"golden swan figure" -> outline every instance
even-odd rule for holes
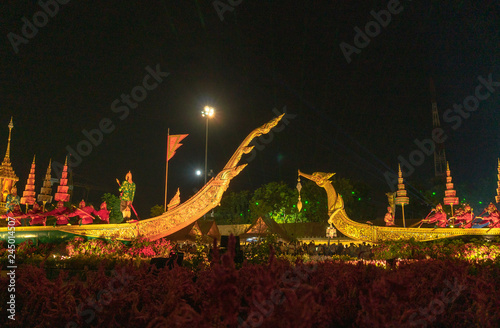
[[[341,232],[348,237],[357,240],[373,243],[377,243],[385,241],[408,240],[412,238],[418,241],[427,241],[454,237],[466,235],[483,236],[496,236],[500,235],[500,228],[472,228],[468,229],[456,228],[412,228],[394,227],[378,226],[357,222],[350,219],[345,212],[344,205],[341,195],[338,195],[329,179],[336,173],[330,173],[316,172],[311,175],[302,172],[298,169],[298,174],[314,182],[320,187],[324,188],[327,194],[328,200],[328,223],[335,226]]]

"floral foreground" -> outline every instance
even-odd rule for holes
[[[266,263],[251,263],[247,261],[237,267],[233,260],[235,253],[230,250],[222,255],[215,249],[212,262],[197,269],[186,267],[157,270],[144,261],[138,263],[131,260],[126,264],[116,264],[113,270],[105,270],[105,263],[97,270],[83,270],[83,276],[70,277],[63,269],[57,279],[49,280],[43,267],[24,265],[18,268],[16,280],[16,322],[9,321],[3,315],[0,320],[2,326],[15,327],[350,327],[424,327],[429,326],[452,327],[498,327],[500,323],[499,303],[500,287],[500,266],[498,260],[469,261],[447,257],[443,259],[356,261],[297,261],[293,263],[270,252]],[[6,278],[1,278],[0,299],[6,299]]]

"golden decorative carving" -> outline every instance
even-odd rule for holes
[[[267,133],[274,127],[275,127],[284,115],[283,114],[254,130],[247,136],[237,149],[224,168],[217,176],[213,178],[199,191],[195,195],[185,202],[156,217],[132,223],[118,224],[111,224],[76,226],[46,227],[16,227],[16,231],[22,231],[47,230],[56,230],[78,235],[97,238],[116,238],[119,240],[131,240],[138,237],[146,237],[152,240],[158,239],[169,235],[188,226],[219,205],[223,194],[227,189],[231,180],[236,176],[245,168],[247,164],[238,165],[243,154],[248,154],[254,147],[248,145],[254,138]],[[0,232],[6,228],[0,228]]]
[[[453,237],[463,235],[500,235],[500,228],[478,228],[470,229],[448,228],[411,228],[393,227],[377,226],[356,222],[350,219],[345,212],[342,197],[338,196],[330,180],[334,173],[328,173],[316,172],[311,175],[303,173],[299,169],[298,174],[313,181],[319,186],[324,188],[327,194],[328,200],[328,213],[329,217],[328,222],[336,227],[341,232],[347,236],[354,239],[367,242],[376,243],[386,241],[407,240],[413,238],[417,241],[426,241]]]

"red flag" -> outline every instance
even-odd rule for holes
[[[167,148],[168,146],[167,153],[167,161],[168,161],[175,155],[175,151],[183,144],[179,143],[186,137],[188,136],[188,134],[184,134],[182,135],[170,135],[169,134]]]

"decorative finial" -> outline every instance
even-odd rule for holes
[[[449,167],[449,163],[447,160],[447,171],[450,171]]]
[[[33,163],[34,164],[35,163],[35,159],[36,155],[34,155],[33,160],[32,164]]]
[[[296,187],[298,191],[298,201],[297,206],[298,212],[300,212],[302,208],[302,205],[300,193],[302,188],[302,186],[300,182],[300,169],[299,171],[298,182]]]
[[[69,156],[66,156],[65,160],[65,164],[63,165],[67,166],[67,157]]]
[[[12,116],[9,124],[9,126],[8,124],[9,130],[8,143],[6,152],[4,160],[4,162],[9,161],[10,161],[10,147],[11,135],[11,131],[14,126],[13,125],[13,118]]]

